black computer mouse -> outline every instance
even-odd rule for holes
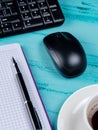
[[[57,67],[62,73],[64,76],[69,77],[75,77],[81,74],[86,69],[87,63],[86,55],[84,50],[82,46],[78,40],[71,34],[67,32],[57,32],[50,34],[44,38],[44,42],[48,51],[51,56]]]

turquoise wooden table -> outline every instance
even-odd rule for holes
[[[67,98],[77,90],[91,84],[95,84],[98,83],[98,1],[84,0],[59,0],[59,2],[65,17],[65,21],[63,25],[54,28],[33,32],[28,33],[15,36],[12,36],[4,38],[0,38],[0,45],[3,45],[11,43],[11,44],[16,43],[20,43],[20,44],[23,48],[24,52],[26,56],[35,80],[42,98],[51,123],[53,128],[53,130],[57,130],[57,120],[59,111],[62,105]],[[58,32],[56,31],[66,31],[72,33],[81,43],[86,53],[87,59],[87,67],[85,71],[81,76],[74,78],[69,79],[62,76],[56,68],[47,51],[43,43],[43,38],[47,35],[54,32]]]

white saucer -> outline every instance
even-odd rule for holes
[[[59,113],[58,117],[57,126],[57,130],[84,130],[81,127],[83,126],[80,124],[82,124],[80,119],[82,118],[80,114],[83,109],[82,109],[90,97],[94,95],[98,94],[98,84],[93,84],[95,85],[91,85],[83,88],[77,91],[68,98],[64,103]]]

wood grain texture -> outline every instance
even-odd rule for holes
[[[59,0],[60,5],[62,9],[63,13],[65,17],[65,21],[64,24],[58,27],[38,31],[19,35],[0,39],[0,44],[2,45],[11,43],[15,43],[17,42],[21,44],[23,48],[24,52],[26,56],[35,80],[42,98],[51,122],[52,126],[53,126],[53,130],[57,130],[57,120],[59,111],[62,105],[67,98],[77,90],[86,86],[92,84],[98,83],[98,1],[84,0]],[[62,76],[56,68],[47,51],[43,43],[43,38],[47,35],[54,32],[58,32],[56,31],[66,31],[72,33],[81,43],[86,53],[87,59],[87,67],[84,73],[80,76],[75,78],[69,79]]]
[[[91,21],[95,22],[98,21],[98,1],[83,0],[74,0],[76,1],[72,0],[68,0],[68,1],[63,0],[61,1],[60,1],[62,8],[63,9],[65,14],[69,16],[70,15],[72,17],[76,17],[80,19],[82,19],[86,21],[90,20]]]

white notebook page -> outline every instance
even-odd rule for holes
[[[35,107],[41,121],[41,122],[43,129],[44,130],[51,130],[50,124],[49,123],[45,112],[41,101],[39,97],[38,92],[35,85],[34,80],[33,80],[30,72],[26,61],[24,57],[23,53],[19,44],[9,44],[11,45],[0,46],[0,130],[33,130],[33,128],[27,112],[22,95],[19,85],[18,85],[14,71],[14,67],[12,61],[12,57],[14,57],[20,69],[26,84],[31,100],[34,106]]]

